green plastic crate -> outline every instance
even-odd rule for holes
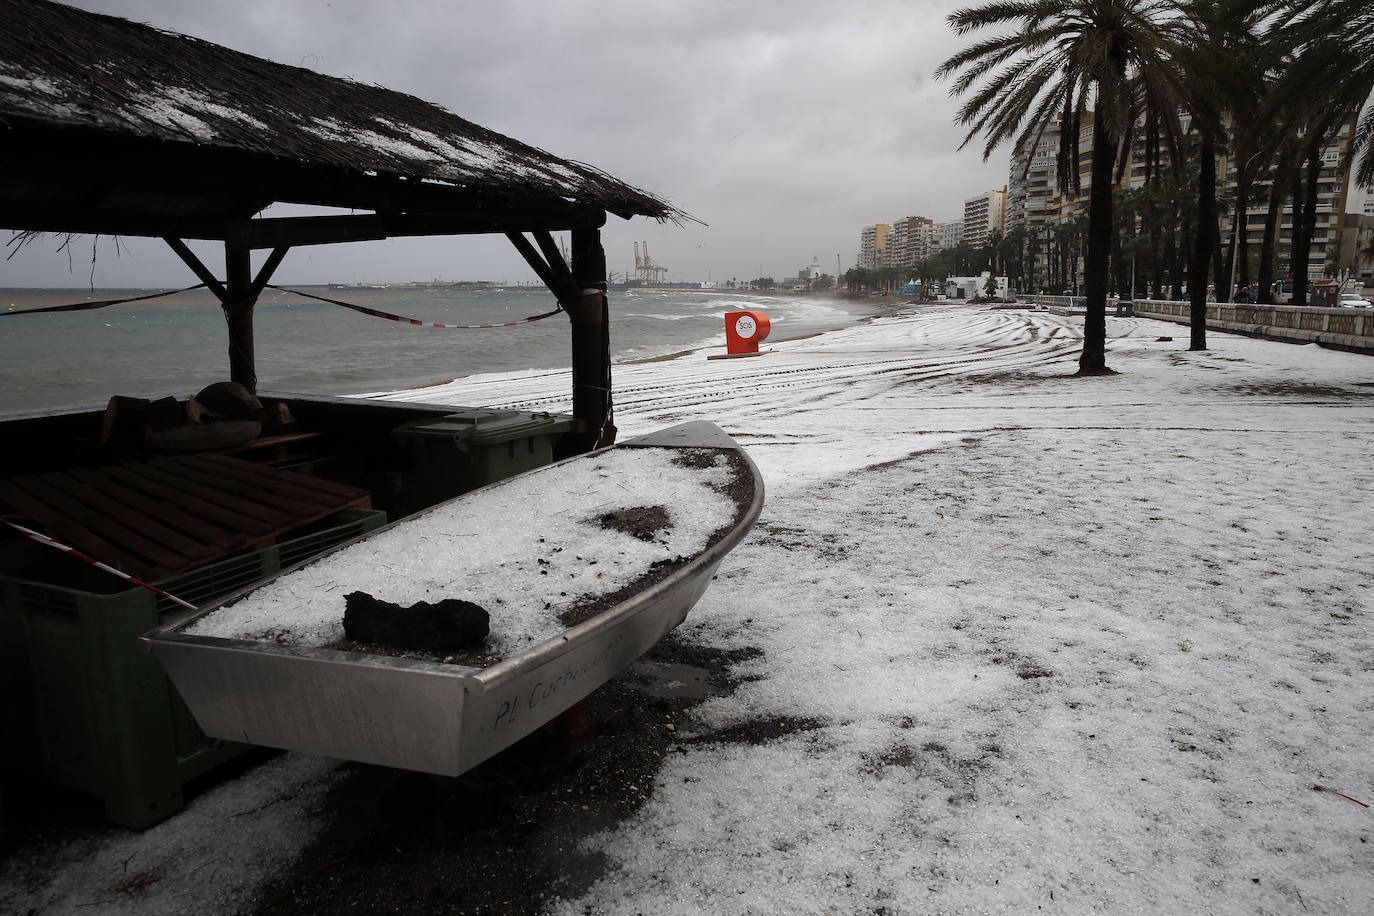
[[[138,647],[137,637],[156,627],[178,623],[193,612],[141,589],[99,591],[107,580],[87,579],[77,587],[65,587],[5,574],[0,577],[0,684],[6,701],[0,707],[0,721],[5,737],[0,757],[7,766],[101,798],[110,821],[129,827],[143,829],[181,810],[183,785],[246,750],[248,746],[206,738],[153,657]],[[385,525],[385,512],[346,508],[312,532],[254,552],[216,562],[157,583],[167,591],[200,606],[222,598],[294,564]],[[21,542],[12,545],[20,552],[43,548]]]
[[[394,440],[411,454],[412,464],[406,475],[405,496],[407,512],[414,512],[469,491],[551,463],[556,439],[573,428],[573,418],[546,413],[476,409],[403,424],[393,431]]]

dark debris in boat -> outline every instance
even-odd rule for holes
[[[604,513],[595,517],[594,521],[603,528],[628,534],[642,541],[651,542],[656,540],[660,532],[672,527],[671,515],[663,505],[624,508]]]
[[[346,607],[343,622],[346,637],[354,642],[382,644],[402,650],[438,653],[454,652],[476,648],[484,642],[489,632],[489,616],[485,609],[471,602],[452,598],[431,603],[422,601],[406,607],[378,599],[364,592],[356,591],[345,596]]]
[[[678,556],[655,561],[646,573],[620,589],[604,595],[587,596],[576,601],[559,615],[559,621],[569,627],[590,619],[661,581],[691,561],[692,557]],[[736,505],[735,515],[729,524],[712,533],[703,550],[707,550],[726,537],[746,514],[754,498],[754,481],[746,460],[735,450],[693,449],[684,451],[709,453],[713,455],[723,455],[730,470],[729,481],[716,488],[729,496]]]
[[[704,448],[680,449],[678,454],[673,459],[673,463],[682,467],[697,469],[702,469],[719,466],[720,449]]]

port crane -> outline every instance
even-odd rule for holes
[[[667,268],[657,263],[649,256],[647,241],[634,243],[635,266],[637,281],[646,284],[655,285],[663,281]]]

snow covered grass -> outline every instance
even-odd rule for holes
[[[790,718],[814,725],[761,745],[689,740],[668,758],[649,802],[630,820],[587,841],[610,865],[586,897],[560,905],[566,913],[1075,912],[1364,912],[1374,895],[1373,810],[1318,786],[1374,803],[1369,724],[1374,707],[1374,646],[1371,599],[1374,396],[1370,358],[1212,333],[1209,353],[1186,353],[1186,330],[1142,319],[1109,320],[1111,378],[1072,379],[1080,320],[1033,313],[933,309],[780,346],[760,359],[706,362],[701,355],[617,369],[617,420],[625,437],[689,418],[713,419],[747,447],[769,485],[763,517],[681,629],[688,639],[726,648],[760,648],[733,694],[708,700],[679,729],[689,739],[742,723]],[[0,889],[24,882],[17,908],[57,899],[61,913],[118,880],[121,858],[186,830],[195,807],[157,829],[51,856],[46,888],[31,863],[0,870]],[[414,395],[444,403],[565,407],[566,374],[472,378]],[[222,829],[198,838],[238,866],[220,870],[221,910],[230,911],[268,871]],[[287,777],[269,771],[253,781],[285,786]],[[200,804],[243,790],[227,783]],[[146,912],[166,905],[154,884]],[[283,810],[288,840],[297,814]]]

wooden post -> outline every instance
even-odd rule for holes
[[[256,392],[253,321],[253,311],[256,301],[289,250],[289,246],[280,246],[273,250],[254,278],[251,269],[251,249],[240,245],[226,243],[226,282],[221,284],[181,239],[169,236],[163,239],[219,299],[228,324],[230,377],[251,392]]]
[[[606,267],[599,229],[574,229],[571,233],[571,269],[578,291],[577,298],[563,302],[571,321],[573,399],[573,414],[583,425],[581,432],[572,439],[570,453],[575,454],[614,444],[616,432],[612,416],[609,314],[606,290]]]
[[[250,248],[226,246],[226,297],[222,304],[228,328],[230,380],[243,385],[249,392],[255,392],[257,384],[254,349],[253,312],[258,293],[254,288]]]

